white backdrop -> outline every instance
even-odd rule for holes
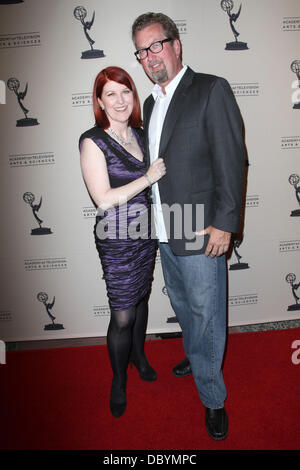
[[[238,40],[247,43],[248,50],[225,50],[226,44],[235,40],[227,14],[221,7],[221,2],[212,0],[141,0],[106,2],[98,0],[84,0],[83,5],[87,13],[84,21],[91,21],[95,10],[95,19],[88,33],[95,42],[93,47],[102,58],[81,59],[82,52],[91,50],[81,22],[74,15],[74,9],[80,5],[76,0],[25,0],[19,3],[7,5],[0,1],[0,42],[1,196],[2,221],[0,234],[1,264],[0,338],[7,341],[98,336],[106,335],[109,313],[105,286],[93,236],[95,210],[82,180],[79,162],[78,141],[80,134],[94,124],[91,103],[92,86],[97,73],[106,66],[117,65],[126,69],[134,78],[142,103],[151,90],[152,85],[135,59],[130,34],[132,23],[139,14],[149,11],[162,11],[174,19],[181,33],[184,62],[195,70],[225,77],[231,85],[242,113],[245,125],[245,138],[249,160],[243,240],[237,248],[241,269],[232,269],[239,260],[234,251],[228,262],[229,296],[229,326],[300,318],[299,292],[300,268],[299,203],[297,199],[300,148],[299,109],[294,105],[300,98],[297,76],[298,62],[291,68],[292,61],[300,60],[300,0],[242,0],[241,12],[234,26],[240,34]],[[180,331],[164,288],[159,255],[156,264],[150,306],[148,333]],[[235,0],[231,13],[238,13],[240,0]],[[53,315],[56,329],[48,329]],[[42,221],[40,230],[35,214]]]

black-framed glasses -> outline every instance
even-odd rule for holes
[[[163,49],[163,45],[164,43],[172,41],[172,38],[168,38],[152,43],[149,47],[135,51],[135,55],[138,60],[142,60],[146,58],[148,56],[148,52],[149,50],[153,53],[155,54],[161,52]]]

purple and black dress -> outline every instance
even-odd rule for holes
[[[98,208],[98,213],[94,232],[97,249],[100,257],[109,300],[110,308],[114,310],[124,310],[137,304],[150,290],[153,277],[153,273],[157,244],[155,239],[151,235],[151,210],[149,189],[147,188],[127,202],[102,212]],[[116,188],[127,184],[145,174],[147,169],[145,162],[140,161],[132,155],[121,145],[101,128],[96,126],[81,135],[79,146],[84,138],[91,138],[102,151],[105,157],[111,188]],[[143,131],[139,128],[132,129],[143,154],[145,153]]]

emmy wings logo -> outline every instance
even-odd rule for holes
[[[37,296],[38,301],[42,303],[44,306],[47,314],[51,321],[51,323],[44,326],[44,330],[59,330],[64,329],[64,328],[63,324],[59,324],[54,321],[56,318],[51,312],[54,306],[55,302],[55,298],[54,296],[52,303],[48,302],[48,297],[47,293],[43,292],[39,292]]]
[[[297,80],[295,80],[292,84],[292,88],[296,90],[292,93],[292,97],[293,109],[300,109],[300,60],[294,60],[291,64],[290,68],[297,76]]]
[[[300,179],[299,175],[295,174],[291,174],[289,178],[289,183],[294,187],[295,191],[295,195],[299,206],[300,206],[300,187],[299,185]],[[292,211],[291,212],[290,216],[293,217],[295,217],[300,216],[300,209],[296,209]]]
[[[77,6],[73,12],[74,17],[79,20],[83,28],[84,33],[87,40],[90,46],[90,50],[83,51],[81,57],[82,59],[86,59],[99,58],[105,57],[103,50],[94,49],[93,44],[94,46],[95,42],[91,37],[89,33],[94,23],[95,17],[95,10],[93,13],[92,17],[90,21],[86,21],[85,19],[87,15],[87,10],[82,6]]]
[[[26,117],[18,120],[17,119],[16,126],[19,127],[23,127],[34,126],[39,124],[36,118],[31,118],[26,115],[30,112],[29,111],[23,104],[23,100],[24,100],[27,94],[28,88],[28,83],[26,83],[26,87],[25,87],[24,91],[19,91],[20,85],[19,79],[11,77],[13,78],[9,78],[7,82],[7,86],[10,90],[14,92],[17,98],[18,103],[25,116]]]
[[[34,194],[30,192],[27,192],[23,194],[23,198],[24,202],[28,204],[31,207],[32,211],[34,217],[38,223],[39,227],[31,230],[31,235],[41,235],[52,234],[52,232],[50,228],[42,227],[43,220],[40,219],[37,214],[41,207],[42,203],[42,197],[40,198],[40,202],[37,204],[33,204],[35,200],[35,198]]]
[[[247,43],[239,41],[237,37],[241,34],[235,29],[235,24],[240,16],[242,4],[241,3],[237,13],[232,13],[233,7],[234,9],[234,4],[233,0],[222,0],[221,3],[221,7],[227,14],[229,18],[229,23],[233,34],[235,39],[236,40],[228,43],[226,43],[226,48],[224,49],[233,51],[240,50],[244,50],[248,49],[248,47]]]
[[[169,317],[167,319],[166,323],[179,323],[177,318],[176,315],[175,316]],[[166,296],[168,296],[168,292],[166,286],[163,286],[162,291],[162,293]]]
[[[296,283],[296,275],[293,273],[288,273],[285,279],[287,283],[290,284],[292,292],[293,297],[295,301],[295,303],[288,306],[287,310],[290,311],[296,311],[300,310],[300,299],[296,292],[297,292],[298,289],[300,285],[300,282]]]
[[[237,261],[236,263],[231,264],[229,270],[241,270],[248,269],[249,267],[248,263],[242,262],[241,261],[242,257],[238,251],[238,250],[241,245],[243,241],[243,237],[239,240],[235,240],[233,244],[233,250],[236,257]]]

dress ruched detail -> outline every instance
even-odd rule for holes
[[[107,290],[110,308],[114,310],[123,310],[135,305],[150,291],[153,278],[153,273],[157,244],[155,239],[151,237],[151,217],[149,189],[147,188],[126,203],[101,212],[98,210],[94,232],[96,245],[100,258]],[[145,162],[137,159],[101,128],[95,127],[81,135],[80,145],[84,138],[91,138],[102,151],[105,156],[111,189],[125,185],[147,173]],[[134,128],[133,131],[141,149],[144,155],[143,130]]]

